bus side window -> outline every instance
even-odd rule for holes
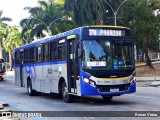
[[[37,55],[36,53],[37,57],[35,58],[37,58],[37,62],[41,62],[42,60],[42,46],[38,46],[37,49]]]
[[[53,42],[51,42],[50,45],[50,60],[52,61],[56,61],[57,59],[57,42],[55,41]]]
[[[30,64],[31,63],[35,62],[34,54],[35,48],[33,47],[31,48],[30,49],[30,53],[29,51],[30,55],[29,53]]]
[[[19,50],[18,52],[17,50],[15,53],[15,60],[16,62],[14,63],[19,64],[20,54]]]
[[[24,63],[28,63],[29,61],[29,49],[25,49],[24,52]]]
[[[43,59],[44,61],[48,61],[49,60],[49,56],[48,52],[49,54],[48,43],[47,43],[43,45]]]
[[[58,59],[60,60],[64,60],[65,58],[65,45],[61,45],[59,46],[58,47]]]

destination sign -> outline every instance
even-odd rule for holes
[[[89,29],[89,36],[125,36],[125,30],[115,30],[109,29],[111,30],[107,29]]]

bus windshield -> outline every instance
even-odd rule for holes
[[[99,39],[97,40],[83,40],[83,54],[82,63],[83,69],[100,70],[114,70],[125,69],[129,69],[134,67],[134,54],[133,43],[132,41],[112,40],[103,40]]]

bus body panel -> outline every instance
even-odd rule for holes
[[[62,62],[56,62],[41,64],[35,64],[37,65],[32,64],[24,65],[23,68],[23,73],[24,79],[25,81],[24,86],[27,87],[27,78],[30,78],[32,82],[32,88],[37,91],[47,93],[51,93],[51,92],[55,93],[59,93],[58,88],[59,79],[62,77],[63,78],[66,80],[67,80],[67,73],[66,62],[64,61]],[[20,82],[17,81],[20,81],[20,77],[16,76],[16,84],[19,85],[20,85]],[[16,74],[20,71],[18,66],[17,68],[16,66],[15,70],[15,74]]]
[[[19,72],[20,74],[20,69],[18,67],[14,67],[14,70],[15,74],[14,72],[15,76],[15,84],[19,86],[20,86],[20,77]]]

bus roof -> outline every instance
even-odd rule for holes
[[[88,27],[93,27],[97,28],[95,27],[100,28],[119,28],[126,29],[130,29],[130,28],[122,26],[117,26],[105,25],[95,25],[91,26]]]
[[[66,32],[60,33],[56,35],[52,36],[48,36],[34,41],[33,42],[19,47],[15,48],[15,50],[19,50],[25,48],[30,47],[35,45],[44,43],[49,41],[52,40],[65,37],[70,35],[77,34],[82,34],[82,30],[85,28],[91,28],[89,27],[93,28],[91,27],[96,28],[113,28],[117,29],[115,28],[125,29],[129,29],[131,28],[120,26],[115,26],[101,25],[97,25],[93,26],[84,26],[73,29]]]
[[[65,37],[70,35],[77,34],[81,34],[81,30],[85,27],[79,27],[74,29],[73,29],[66,32],[60,33],[56,35],[52,36],[48,36],[37,40],[32,42],[32,43],[27,44],[19,47],[15,48],[15,50],[19,50],[24,48],[33,46],[39,44],[43,44],[41,43],[47,42],[51,40],[52,40]]]

